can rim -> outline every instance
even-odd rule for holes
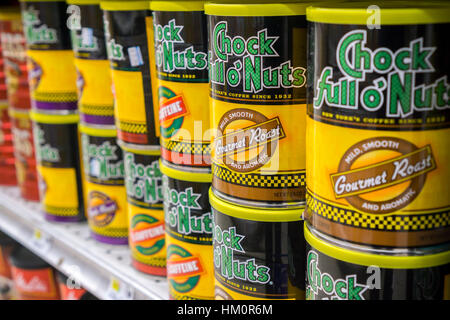
[[[166,163],[165,165],[161,159],[159,161],[160,167],[160,171],[165,175],[173,179],[187,181],[191,182],[210,183],[212,182],[212,173],[202,173],[189,171],[185,171],[169,167]]]
[[[244,4],[222,3],[215,3],[211,2],[206,4],[205,5],[205,14],[219,16],[258,16],[256,17],[265,16],[287,16],[306,15],[306,8],[313,4],[312,2],[300,3],[278,3]]]
[[[223,200],[216,196],[210,187],[209,194],[210,203],[213,209],[218,211],[223,214],[237,218],[248,220],[266,222],[285,222],[298,221],[302,220],[302,215],[304,207],[303,208],[281,209],[275,210],[271,208],[266,209],[262,208],[249,207],[237,205]]]
[[[107,137],[116,137],[118,132],[114,129],[106,129],[94,128],[84,124],[79,123],[79,128],[80,132],[86,134],[90,136]]]
[[[313,248],[330,257],[350,263],[366,266],[378,266],[382,268],[395,269],[416,269],[425,268],[443,265],[450,263],[450,250],[433,254],[408,256],[403,255],[399,256],[382,254],[367,253],[359,250],[353,250],[347,249],[320,239],[312,233],[308,226],[308,222],[304,224],[304,233],[305,239]]]
[[[390,2],[384,2],[378,6],[379,9],[380,25],[416,25],[421,24],[444,23],[450,22],[450,5],[439,2],[427,2],[422,5],[418,3],[409,3],[401,1],[394,1]],[[319,4],[310,6],[307,10],[307,21],[332,24],[367,25],[369,21],[374,14],[375,7],[369,8],[374,3],[366,2],[345,2],[341,3]]]
[[[125,11],[144,10],[148,10],[149,8],[149,0],[139,0],[127,1],[111,0],[113,1],[105,0],[107,1],[103,0],[100,2],[100,6],[102,10],[111,11]]]
[[[153,11],[181,11],[179,12],[188,11],[204,11],[204,6],[207,1],[200,1],[151,1],[149,8]]]
[[[73,124],[78,123],[79,119],[79,115],[77,114],[60,115],[48,114],[39,113],[31,109],[30,114],[30,118],[34,121],[42,123],[53,124]]]
[[[82,5],[99,5],[101,1],[102,0],[66,0],[67,4]]]
[[[134,149],[131,147],[127,146],[125,142],[124,142],[119,139],[117,142],[121,149],[125,150],[124,151],[136,154],[147,155],[155,156],[159,156],[161,152],[160,151],[159,147],[158,145],[158,150],[138,149]]]

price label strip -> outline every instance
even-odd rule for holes
[[[133,300],[134,296],[134,291],[132,287],[122,281],[119,280],[113,277],[111,277],[109,286],[108,287],[106,295],[107,299],[112,300]]]
[[[43,254],[45,254],[51,249],[52,245],[52,237],[49,235],[36,228],[33,233],[31,241],[32,248]]]

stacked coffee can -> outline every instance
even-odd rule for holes
[[[302,213],[305,201],[305,140],[306,96],[306,4],[295,3],[279,4],[239,4],[207,3],[205,9],[208,19],[209,64],[212,126],[215,131],[212,146],[212,186],[210,196],[214,220],[213,239],[216,299],[304,299],[304,246]]]
[[[207,23],[204,11],[204,1],[152,1],[154,40],[154,59],[159,107],[159,115],[161,150],[161,170],[163,174],[163,185],[167,255],[167,275],[170,299],[183,300],[212,299],[214,295],[212,258],[212,219],[208,191],[211,185],[209,111],[207,44]]]
[[[449,130],[450,116],[444,92],[449,90],[448,77],[450,73],[447,55],[449,48],[445,46],[450,20],[450,7],[443,3],[412,4],[385,2],[371,12],[366,5],[355,2],[337,5],[317,5],[308,9],[310,63],[307,127],[307,203],[305,235],[307,243],[307,299],[398,300],[449,299],[450,230],[449,223],[449,191],[447,183],[449,176]],[[381,18],[376,21],[373,14]]]
[[[33,137],[32,122],[30,116],[30,112],[31,106],[28,79],[25,37],[23,33],[22,21],[19,8],[15,7],[7,11],[3,12],[2,27],[0,33],[1,43],[4,61],[4,70],[6,78],[8,98],[8,111],[11,122],[11,128],[13,139],[17,185],[19,186],[22,198],[32,201],[39,201],[38,181]]]
[[[29,84],[32,110],[33,130],[36,151],[40,196],[43,211],[47,220],[63,222],[75,222],[85,220],[80,158],[77,103],[76,72],[74,64],[74,57],[71,47],[70,31],[67,22],[67,4],[63,1],[35,1],[22,0],[21,4],[24,33],[26,37],[28,62]]]
[[[162,209],[162,177],[159,167],[160,148],[159,143],[159,128],[157,118],[157,108],[150,72],[151,68],[152,30],[152,18],[149,6],[149,1],[102,1],[101,6],[104,16],[104,24],[107,50],[114,89],[115,120],[118,142],[123,152],[128,217],[129,241],[133,265],[138,270],[149,274],[165,276],[166,272],[166,252],[164,226],[164,213]]]
[[[69,0],[68,5],[69,17],[68,22],[71,32],[72,47],[74,54],[77,73],[78,106],[80,118],[79,128],[81,137],[84,197],[86,214],[92,237],[100,242],[116,245],[123,245],[128,243],[128,228],[127,207],[124,180],[124,167],[122,151],[117,143],[117,135],[114,124],[114,99],[112,91],[112,83],[103,25],[103,17],[99,1]]]
[[[7,83],[6,74],[5,51],[1,42],[0,44],[0,184],[2,185],[13,186],[17,184],[15,165],[14,149],[11,120],[8,113],[8,106]],[[6,10],[0,14],[0,32],[9,26],[11,18],[11,10]]]

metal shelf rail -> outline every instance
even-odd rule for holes
[[[80,284],[89,291],[100,299],[111,300],[168,300],[168,287],[166,278],[144,274],[134,269],[131,265],[130,251],[127,246],[117,246],[99,243],[91,238],[88,223],[52,223],[45,220],[40,212],[40,204],[24,201],[20,196],[18,188],[14,187],[0,187],[0,229],[45,260],[54,267],[69,276],[70,281],[74,285]]]

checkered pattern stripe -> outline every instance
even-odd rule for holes
[[[52,215],[58,216],[71,217],[76,216],[79,214],[79,210],[78,208],[62,207],[58,207],[46,205],[44,207],[45,212]]]
[[[82,104],[80,107],[80,112],[84,114],[90,115],[103,116],[114,116],[114,107],[111,105],[92,105]]]
[[[32,96],[34,100],[40,101],[51,102],[75,102],[79,99],[78,98],[77,92],[34,92]]]
[[[118,123],[118,127],[120,131],[137,134],[146,134],[147,132],[146,124],[142,124],[132,123],[121,121],[119,119]]]
[[[296,173],[276,174],[270,175],[263,175],[255,173],[238,173],[217,165],[213,164],[212,169],[214,177],[226,182],[243,186],[265,188],[291,188],[306,187],[306,180],[305,171],[303,171]]]
[[[438,212],[426,214],[420,214],[408,215],[404,214],[398,215],[376,215],[366,214],[343,208],[331,205],[319,200],[309,193],[306,196],[308,210],[311,210],[313,213],[333,222],[359,228],[374,230],[391,231],[416,231],[429,230],[446,227],[450,226],[450,211],[449,209]]]
[[[163,147],[168,150],[174,152],[196,155],[211,155],[211,150],[210,143],[187,142],[183,142],[170,140],[162,140],[161,142]]]

